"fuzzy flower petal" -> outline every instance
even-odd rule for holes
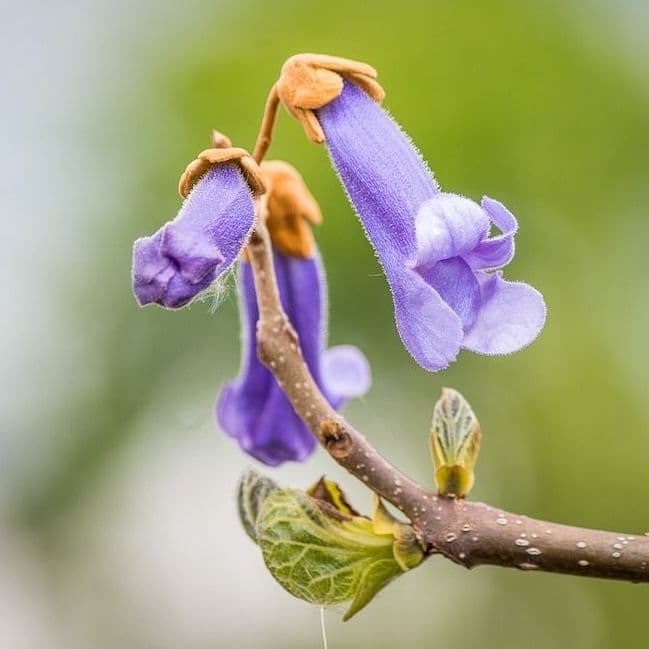
[[[158,301],[163,298],[170,282],[176,273],[175,269],[171,261],[163,256],[161,252],[161,246],[163,231],[159,230],[154,236],[137,239],[134,244],[133,251],[133,286],[138,302],[142,305]]]
[[[485,196],[481,202],[481,207],[490,218],[493,225],[500,230],[501,234],[491,238],[487,238],[477,245],[472,252],[465,256],[466,260],[474,269],[479,270],[502,268],[510,262],[514,255],[515,249],[514,236],[518,228],[517,222],[513,214],[501,203]]]
[[[349,399],[363,396],[369,390],[371,383],[371,372],[367,359],[356,347],[348,345],[341,345],[327,349],[322,356],[322,376],[326,389],[332,400],[332,405],[336,407]]]
[[[220,427],[229,435],[237,439],[242,449],[260,461],[273,466],[289,461],[304,461],[313,451],[316,444],[315,438],[298,416],[273,376],[257,358],[255,336],[258,315],[252,271],[248,263],[242,263],[240,270],[239,289],[243,335],[242,339],[243,355],[241,371],[238,377],[223,388],[219,397],[216,412]],[[319,256],[303,258],[292,257],[275,250],[274,259],[280,297],[286,314],[298,333],[305,360],[316,382],[334,408],[340,407],[346,399],[363,395],[370,385],[369,366],[361,352],[353,347],[346,346],[325,351],[326,319],[326,283]]]
[[[455,359],[462,346],[483,353],[510,353],[529,343],[543,326],[545,307],[541,295],[526,285],[509,283],[481,271],[502,268],[513,256],[517,219],[500,203],[486,196],[480,204],[459,195],[441,192],[428,167],[410,141],[391,117],[362,90],[346,80],[341,95],[316,111],[332,161],[384,270],[393,295],[396,325],[404,345],[419,364],[432,372],[442,369]],[[492,226],[501,233],[492,237],[489,232]]]
[[[480,243],[489,229],[489,218],[482,208],[469,199],[455,194],[440,193],[424,202],[419,208],[415,218],[416,246],[416,266],[429,266],[439,261],[468,253]]]
[[[415,248],[414,220],[421,204],[438,193],[438,186],[421,156],[394,120],[362,90],[353,84],[346,82],[342,94],[336,99],[319,110],[318,115],[326,137],[326,143],[335,166],[352,202],[381,261],[385,264],[392,260],[401,260],[411,255]]]
[[[134,243],[133,264],[133,290],[140,305],[155,303],[168,308],[180,308],[205,289],[233,265],[246,242],[253,225],[254,211],[251,192],[237,165],[233,163],[212,166],[197,183],[189,195],[176,218],[159,229],[154,235],[139,239]]]
[[[242,450],[266,465],[277,466],[286,461],[302,462],[312,454],[316,444],[315,438],[300,419],[290,404],[279,386],[274,380],[269,390],[260,397],[256,398],[253,393],[247,393],[234,383],[227,384],[222,390],[217,406],[217,417],[220,427],[231,436],[237,439]]]
[[[460,319],[465,330],[473,325],[481,306],[481,296],[479,284],[472,269],[461,257],[452,257],[440,261],[435,264],[418,269],[421,276],[439,294],[442,299],[454,312]]]
[[[524,283],[504,281],[499,273],[491,274],[480,273],[478,277],[481,287],[482,305],[475,323],[466,333],[463,344],[467,349],[484,354],[509,354],[530,344],[538,335],[544,326],[546,315],[546,309],[542,295],[534,288]]]
[[[405,268],[399,272],[391,272],[390,283],[392,289],[397,329],[403,343],[413,357],[422,367],[435,370],[444,368],[454,361],[460,350],[463,334],[461,320],[439,294],[416,273]]]

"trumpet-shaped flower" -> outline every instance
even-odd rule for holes
[[[303,461],[312,453],[316,444],[315,438],[296,413],[275,378],[257,357],[255,336],[258,313],[252,271],[249,263],[243,262],[240,267],[239,288],[243,354],[240,375],[222,388],[217,405],[217,419],[222,429],[237,440],[244,451],[268,465],[277,465],[285,461]],[[365,358],[357,348],[344,345],[325,350],[326,322],[326,285],[318,253],[306,258],[291,256],[276,250],[274,260],[280,295],[284,309],[298,334],[305,361],[317,384],[333,407],[337,409],[348,399],[364,395],[369,387],[370,379],[369,367]]]
[[[153,235],[136,240],[133,251],[132,281],[134,294],[141,306],[153,303],[172,309],[183,307],[227,271],[238,257],[250,234],[254,219],[252,192],[241,167],[233,161],[210,166],[197,181],[174,220],[165,224]]]
[[[486,197],[478,204],[459,195],[441,192],[429,169],[410,141],[390,116],[360,86],[345,80],[341,94],[315,111],[334,165],[383,267],[393,295],[396,325],[404,345],[419,364],[431,371],[442,369],[453,361],[462,347],[484,354],[507,354],[524,347],[538,335],[545,321],[545,306],[541,294],[527,284],[504,281],[499,270],[513,258],[516,219],[501,203]],[[490,233],[491,228],[499,231],[494,237]]]

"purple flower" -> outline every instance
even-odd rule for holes
[[[510,261],[514,253],[515,217],[500,203],[485,196],[479,205],[462,196],[441,192],[429,169],[408,138],[386,112],[356,85],[345,80],[342,94],[316,111],[332,160],[383,267],[393,295],[396,324],[404,345],[419,364],[431,371],[442,369],[454,360],[462,347],[484,354],[507,354],[526,346],[538,335],[545,322],[545,306],[541,294],[527,284],[504,281],[499,270]],[[490,237],[491,227],[500,232]]]
[[[259,316],[252,273],[249,263],[243,262],[240,267],[239,284],[243,355],[240,374],[237,379],[226,384],[220,394],[216,410],[217,420],[227,434],[237,439],[242,449],[265,464],[274,466],[286,461],[303,461],[312,453],[316,444],[315,438],[298,416],[274,377],[258,359],[256,351],[256,324]],[[317,384],[333,407],[339,409],[347,399],[363,395],[368,389],[371,381],[368,363],[362,353],[353,346],[337,346],[325,351],[326,325],[326,283],[318,252],[308,257],[297,257],[275,250],[274,260],[281,300],[286,314],[297,331],[305,360]]]
[[[254,220],[254,211],[251,190],[237,163],[231,162],[211,166],[195,185],[175,219],[166,224],[151,236],[138,239],[134,245],[132,278],[134,294],[142,307],[153,302],[168,308],[182,308],[230,268],[239,255],[249,236]]]

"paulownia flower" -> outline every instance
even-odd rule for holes
[[[366,359],[357,348],[344,345],[325,350],[327,322],[326,283],[322,265],[309,228],[305,221],[320,222],[319,208],[296,170],[286,163],[274,161],[262,164],[262,171],[270,182],[268,227],[274,244],[274,264],[283,308],[298,334],[304,358],[315,381],[333,407],[338,409],[347,399],[363,395],[370,386],[370,373]],[[303,461],[313,452],[316,440],[298,416],[274,377],[258,359],[256,351],[256,325],[259,317],[252,271],[249,263],[243,260],[239,272],[239,295],[242,326],[242,362],[239,376],[224,386],[219,397],[216,411],[218,422],[226,433],[237,439],[243,450],[268,465],[277,465],[287,460]]]
[[[299,55],[286,61],[276,90],[279,98],[304,126],[308,137],[317,142],[325,141],[333,163],[381,263],[393,295],[396,325],[405,347],[419,364],[432,372],[443,368],[453,361],[462,347],[484,354],[507,354],[527,346],[539,333],[545,321],[545,305],[540,293],[527,284],[504,281],[500,271],[513,257],[517,220],[501,203],[486,197],[478,204],[460,195],[441,192],[426,163],[393,119],[378,104],[384,94],[375,80],[376,72],[364,64],[318,55]],[[492,228],[498,231],[493,237],[490,233]]]
[[[133,264],[133,290],[140,304],[156,303],[168,308],[180,308],[209,286],[241,257],[253,226],[254,216],[253,195],[265,193],[267,179],[272,183],[267,198],[268,213],[267,224],[274,246],[274,261],[282,306],[299,336],[304,358],[315,381],[333,407],[338,409],[347,399],[364,394],[370,386],[370,370],[365,357],[355,347],[343,345],[326,350],[326,283],[323,268],[307,221],[319,223],[321,219],[319,207],[296,170],[288,164],[277,161],[263,163],[263,172],[245,150],[234,148],[226,137],[216,132],[213,136],[215,148],[204,151],[187,168],[180,180],[179,191],[186,200],[177,217],[152,235],[135,241]],[[297,415],[272,374],[258,359],[256,351],[256,327],[259,316],[252,272],[249,263],[243,259],[239,271],[239,293],[242,324],[243,360],[239,377],[225,385],[218,400],[217,419],[226,433],[238,440],[242,449],[266,464],[276,465],[288,460],[303,461],[314,449],[315,439]]]
[[[140,238],[134,243],[132,277],[134,294],[141,306],[153,303],[169,308],[181,308],[214,282],[230,268],[238,257],[250,234],[254,222],[253,192],[260,193],[265,189],[257,166],[245,150],[231,147],[229,141],[221,140],[225,147],[204,150],[182,175],[179,191],[186,200],[175,219],[167,223],[151,236]]]

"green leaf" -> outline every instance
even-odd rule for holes
[[[449,388],[443,388],[441,397],[435,405],[430,436],[430,446],[435,468],[435,481],[440,495],[453,495],[464,498],[474,486],[474,471],[481,444],[481,433],[479,421],[465,398],[458,392]]]
[[[380,497],[375,494],[372,521],[372,529],[377,534],[390,534],[394,537],[393,550],[394,558],[404,572],[417,566],[423,559],[423,552],[416,538],[413,528],[409,525],[401,522],[388,511]]]
[[[404,572],[413,568],[420,564],[423,560],[424,556],[423,552],[416,538],[413,528],[409,525],[401,523],[394,531],[395,541],[393,547],[393,551],[395,559]]]
[[[343,620],[347,620],[360,610],[389,582],[413,564],[413,557],[418,553],[418,563],[424,556],[412,533],[410,540],[414,545],[408,545],[407,534],[376,533],[371,520],[360,516],[348,516],[328,503],[317,500],[300,491],[287,489],[276,489],[266,496],[257,519],[257,539],[267,567],[276,580],[291,594],[308,602],[319,605],[333,605],[352,600]],[[396,559],[395,548],[398,544],[402,546],[398,551],[400,560]],[[397,524],[409,529],[405,524]]]
[[[237,495],[238,513],[242,524],[248,536],[255,542],[257,542],[256,528],[259,512],[264,501],[268,495],[278,488],[276,484],[271,480],[259,474],[250,468],[244,474],[239,483]]]

